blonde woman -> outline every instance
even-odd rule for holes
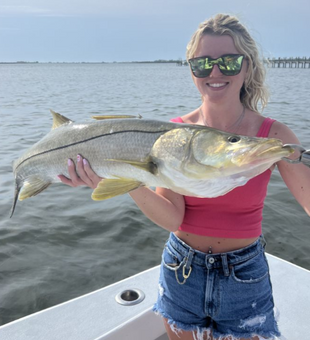
[[[242,340],[277,339],[280,335],[274,315],[274,304],[268,266],[264,252],[265,243],[262,233],[262,212],[268,184],[273,169],[277,165],[285,183],[307,214],[310,215],[310,169],[303,165],[294,165],[281,161],[250,181],[246,185],[237,188],[223,196],[215,198],[196,198],[179,195],[167,189],[157,188],[155,192],[148,188],[143,187],[131,192],[131,196],[145,215],[157,224],[171,232],[163,252],[159,285],[158,300],[153,309],[163,316],[170,340],[228,340],[235,339]],[[280,138],[284,143],[300,144],[298,139],[288,127],[281,123],[260,115],[258,105],[266,106],[268,96],[264,83],[265,72],[254,41],[241,23],[233,16],[220,14],[202,23],[194,34],[187,47],[187,56],[194,82],[202,98],[202,105],[182,117],[178,117],[172,120],[181,123],[205,125],[239,135]],[[86,185],[95,188],[101,179],[92,171],[87,161],[79,157],[77,167],[80,177],[76,173],[73,161],[69,167],[70,179],[60,176],[63,182],[71,186]]]

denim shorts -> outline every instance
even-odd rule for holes
[[[256,336],[260,339],[278,339],[280,335],[274,313],[274,304],[267,260],[264,252],[265,242],[263,235],[254,243],[244,248],[231,252],[216,254],[208,254],[195,250],[171,233],[163,251],[159,282],[158,299],[153,310],[166,318],[172,330],[176,333],[184,331],[193,331],[194,339],[208,339],[212,333],[214,340],[226,339],[237,340],[241,338],[250,338]]]

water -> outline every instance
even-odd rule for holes
[[[201,103],[187,68],[168,64],[20,64],[16,65],[0,65],[0,160],[0,325],[100,288],[153,266],[159,264],[163,245],[168,233],[147,220],[127,195],[96,203],[90,199],[91,190],[87,188],[71,188],[61,185],[54,185],[38,196],[22,202],[18,202],[14,217],[9,220],[9,214],[13,198],[13,178],[11,170],[12,161],[42,137],[50,130],[52,123],[50,108],[76,121],[87,121],[92,114],[140,114],[145,118],[154,118],[164,120],[187,113]],[[296,202],[284,185],[276,170],[270,184],[264,215],[263,229],[268,242],[268,252],[304,267],[310,269],[310,220]],[[310,79],[308,69],[268,69],[268,83],[272,94],[270,104],[264,113],[289,125],[296,133],[304,146],[310,148],[310,143],[308,130],[310,126],[310,101],[309,97]]]

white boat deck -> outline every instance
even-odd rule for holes
[[[56,306],[20,319],[0,327],[0,340],[7,340],[120,340],[166,340],[167,338],[161,318],[155,315],[151,310],[157,296],[157,283],[159,272],[158,266],[104,288]],[[288,340],[297,340],[310,338],[310,271],[301,268],[271,255],[267,255],[270,265],[275,301],[280,314],[279,325],[283,335]],[[121,292],[130,289],[141,289],[145,294],[145,298],[141,303],[131,306],[125,306],[118,304],[115,300],[115,296]]]

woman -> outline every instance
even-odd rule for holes
[[[148,188],[143,187],[131,192],[131,196],[145,215],[157,224],[172,232],[164,250],[160,276],[158,300],[154,309],[164,317],[166,327],[170,339],[218,339],[222,340],[239,339],[276,339],[280,336],[274,314],[274,307],[268,267],[264,253],[265,242],[262,236],[261,225],[263,204],[273,167],[250,181],[244,186],[235,189],[224,196],[210,199],[187,197],[177,194],[167,189],[157,188],[155,192]],[[189,43],[187,49],[187,58],[191,68],[193,80],[202,98],[202,105],[193,111],[172,121],[210,126],[225,131],[242,135],[279,138],[285,143],[299,144],[298,139],[288,127],[281,123],[262,116],[258,113],[258,102],[264,107],[267,102],[267,92],[264,86],[264,67],[259,59],[256,45],[247,31],[235,17],[219,14],[201,24]],[[310,215],[310,170],[303,165],[292,165],[281,160],[277,165],[285,183],[305,211]],[[78,178],[73,161],[69,163],[70,180],[60,175],[62,182],[72,186],[86,185],[95,188],[101,179],[92,171],[87,161],[78,156],[77,170],[80,175]]]

